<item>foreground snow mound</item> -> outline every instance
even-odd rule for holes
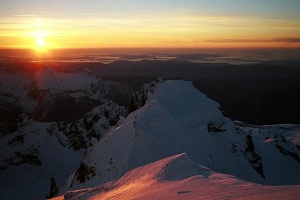
[[[113,184],[111,186],[108,190],[116,188],[122,186],[129,185],[134,186],[139,184],[144,184],[151,185],[152,183],[159,182],[182,180],[194,176],[198,175],[204,178],[208,178],[210,174],[210,170],[205,168],[206,167],[198,166],[184,153],[165,158],[153,163],[148,164],[148,165],[137,168],[127,173],[121,178]]]
[[[127,173],[117,181],[108,183],[92,188],[73,191],[68,192],[56,199],[75,200],[81,200],[92,199],[96,200],[105,199],[154,199],[229,199],[235,199],[259,199],[267,199],[281,198],[290,199],[297,199],[300,194],[300,186],[282,186],[272,187],[255,184],[239,180],[235,177],[229,175],[216,173],[201,166],[197,166],[186,154],[178,154],[135,169]]]
[[[127,173],[120,179],[110,187],[113,188],[117,186],[128,185],[135,185],[139,183],[143,184],[144,183],[148,184],[152,182],[158,182],[171,181],[182,180],[194,176],[199,175],[202,177],[206,178],[210,176],[210,170],[202,166],[197,165],[184,153],[165,158],[153,163],[148,164],[147,166],[139,167]]]
[[[210,176],[210,170],[202,166],[198,166],[184,153],[185,154],[181,154],[174,156],[170,157],[161,161],[160,164],[162,164],[162,166],[160,170],[160,173],[155,177],[161,180],[182,180],[189,177],[197,175],[201,175],[206,178]]]
[[[136,168],[170,156],[186,152],[194,162],[217,172],[230,174],[246,180],[264,184],[300,184],[299,148],[294,144],[284,139],[284,134],[290,130],[275,128],[268,130],[264,127],[253,128],[243,124],[235,123],[228,118],[224,116],[219,104],[210,99],[193,87],[192,83],[178,80],[152,83],[143,87],[144,89],[139,98],[135,98],[138,103],[140,98],[144,102],[135,105],[142,105],[139,109],[132,113],[117,127],[106,133],[101,140],[86,151],[78,169],[70,176],[65,185],[60,191],[61,193],[70,190],[96,186],[100,184],[116,180],[127,172]],[[266,137],[274,138],[274,142],[265,142]]]
[[[139,191],[141,188],[145,189],[150,186],[155,184],[160,183],[171,181],[178,181],[183,180],[190,177],[199,175],[204,178],[209,177],[211,171],[204,167],[198,166],[184,153],[169,157],[153,163],[135,169],[127,173],[121,178],[117,181],[106,184],[90,189],[78,190],[67,192],[64,196],[65,200],[72,199],[72,200],[79,199],[86,199],[91,196],[97,194],[101,193],[105,193],[112,190],[118,193],[118,191],[130,191],[138,189]]]

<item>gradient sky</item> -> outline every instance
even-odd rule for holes
[[[36,48],[40,45],[49,48],[74,48],[141,47],[170,47],[213,48],[236,47],[300,47],[300,0],[171,0],[117,0],[113,1],[89,0],[21,0],[0,0],[0,48]]]

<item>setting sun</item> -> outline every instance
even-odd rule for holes
[[[44,53],[50,49],[53,48],[53,44],[49,40],[49,36],[51,35],[49,30],[41,29],[42,30],[37,30],[32,32],[30,35],[31,39],[32,37],[32,42],[31,47],[32,49],[39,53]],[[43,26],[45,26],[48,24],[43,23]]]
[[[40,54],[40,53],[44,53],[48,51],[49,49],[48,43],[46,42],[45,38],[41,37],[37,38],[36,37],[36,41],[35,45],[32,46],[32,47],[34,50],[36,52]]]
[[[43,38],[39,38],[37,41],[37,45],[40,47],[44,47],[45,46],[45,42]]]

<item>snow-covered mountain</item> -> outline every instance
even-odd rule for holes
[[[48,192],[51,178],[52,176],[59,187],[65,180],[79,165],[84,150],[102,137],[105,132],[127,115],[126,108],[115,103],[122,104],[129,99],[133,92],[131,88],[122,84],[100,79],[84,68],[75,72],[62,72],[43,67],[39,69],[31,71],[22,70],[12,71],[1,69],[0,78],[0,111],[1,115],[0,128],[0,199],[42,199]],[[79,120],[71,120],[80,116]],[[70,119],[65,121],[62,119]]]
[[[126,111],[113,102],[108,102],[91,110],[83,118],[70,123],[62,122],[36,122],[27,118],[25,114],[18,126],[18,131],[0,138],[1,150],[4,154],[0,154],[1,178],[0,182],[2,195],[0,199],[18,199],[22,194],[18,196],[12,191],[34,191],[36,187],[40,187],[40,195],[33,195],[27,194],[28,199],[37,199],[44,195],[58,192],[58,199],[154,199],[174,198],[179,199],[215,199],[236,197],[241,198],[246,196],[253,199],[257,198],[257,192],[264,199],[280,196],[291,199],[299,196],[299,186],[281,186],[285,185],[300,185],[300,149],[298,141],[300,133],[300,125],[285,125],[259,126],[251,125],[229,119],[218,103],[210,99],[193,87],[192,83],[180,80],[168,81],[158,80],[143,86],[140,92],[134,95],[129,107],[131,113],[126,117]],[[54,177],[55,183],[50,187],[50,177]],[[14,177],[18,178],[19,185],[14,185]],[[21,175],[24,167],[29,174]]]
[[[80,118],[87,112],[93,108],[106,102],[111,100],[120,105],[125,105],[129,104],[130,98],[134,92],[132,88],[126,85],[110,81],[106,81],[99,78],[86,69],[81,69],[74,72],[64,72],[45,67],[32,71],[21,70],[12,72],[2,68],[0,72],[0,93],[1,133],[8,133],[16,130],[16,120],[20,114],[24,113],[31,114],[37,121],[66,121],[70,122]]]
[[[96,107],[82,118],[71,123],[61,122],[37,122],[30,119],[27,115],[23,115],[18,125],[18,131],[8,134],[0,139],[0,199],[43,199],[48,192],[50,187],[50,181],[52,177],[58,187],[62,185],[69,175],[79,167],[84,151],[87,147],[92,145],[101,139],[107,130],[116,125],[118,121],[126,116],[126,110],[111,101],[100,106]]]
[[[176,154],[185,153],[195,162],[217,172],[230,174],[242,179],[258,183],[275,185],[286,184],[300,184],[299,146],[285,139],[284,133],[295,129],[299,132],[299,126],[271,127],[248,126],[239,122],[235,123],[225,116],[219,104],[211,100],[194,88],[190,82],[178,81],[167,81],[145,86],[141,95],[146,98],[145,105],[136,111],[131,113],[119,126],[112,130],[101,140],[88,149],[81,164],[91,173],[82,172],[78,170],[74,175],[75,179],[72,175],[62,191],[84,187],[93,187],[100,183],[104,183],[118,179],[128,171],[147,164]]]

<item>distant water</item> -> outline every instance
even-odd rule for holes
[[[300,49],[148,49],[143,49],[56,49],[41,53],[35,52],[28,49],[0,49],[0,62],[94,62],[109,63],[120,60],[136,61],[143,60],[180,60],[201,63],[219,63],[242,64],[249,64],[275,60],[285,60],[300,59]]]

